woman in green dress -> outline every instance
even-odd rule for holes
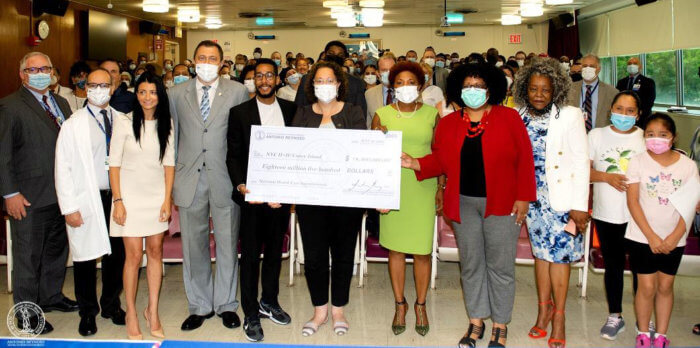
[[[396,310],[392,324],[392,331],[397,335],[405,331],[405,318],[408,307],[404,294],[406,254],[413,254],[414,266],[414,277],[417,297],[414,307],[416,318],[415,330],[421,335],[426,335],[429,330],[429,325],[425,305],[431,270],[431,256],[436,206],[436,197],[440,197],[436,178],[419,182],[411,169],[402,168],[400,210],[380,210],[380,244],[389,251],[389,272],[396,304]],[[439,118],[437,109],[419,101],[419,92],[425,82],[423,71],[419,64],[411,62],[402,62],[395,65],[390,71],[389,80],[391,88],[390,93],[394,93],[394,103],[378,109],[373,117],[372,128],[376,130],[402,132],[402,151],[414,157],[421,157],[431,153],[431,145],[435,127]]]

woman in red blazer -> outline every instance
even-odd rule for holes
[[[414,169],[419,180],[446,174],[447,180],[444,189],[444,217],[455,222],[454,227],[459,251],[463,294],[470,322],[467,332],[459,343],[460,347],[475,347],[477,339],[482,338],[485,330],[484,318],[492,317],[493,325],[490,346],[504,346],[507,335],[506,325],[511,319],[515,290],[515,267],[516,245],[521,225],[527,214],[529,202],[536,200],[536,192],[532,148],[526,129],[516,110],[499,105],[505,96],[506,80],[503,72],[490,65],[467,64],[457,68],[449,75],[446,88],[448,99],[462,107],[445,117],[438,123],[432,153],[420,159],[414,159],[406,154],[402,154],[402,166]]]

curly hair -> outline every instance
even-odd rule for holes
[[[505,97],[507,84],[504,73],[493,65],[485,63],[479,64],[463,64],[454,69],[448,76],[446,83],[446,93],[448,102],[453,102],[464,108],[465,104],[461,97],[464,82],[466,78],[470,77],[482,79],[486,85],[489,93],[489,97],[487,103],[491,105],[499,105]]]
[[[549,78],[552,84],[552,103],[560,108],[567,104],[568,94],[572,82],[566,71],[561,66],[558,60],[546,57],[533,57],[530,64],[524,66],[519,69],[514,79],[513,94],[515,103],[520,106],[524,106],[529,105],[528,88],[531,76],[536,75],[544,76]]]
[[[407,61],[405,62],[400,62],[396,64],[390,69],[389,80],[389,86],[393,87],[397,76],[401,73],[405,71],[412,73],[416,79],[416,81],[418,84],[418,89],[420,90],[426,82],[425,80],[423,71],[419,63],[411,62]]]
[[[348,89],[348,78],[342,67],[333,62],[319,61],[318,63],[314,64],[306,76],[304,88],[305,95],[310,105],[316,103],[318,100],[315,94],[314,80],[318,70],[322,68],[327,68],[332,69],[338,83],[340,84],[338,90],[336,100],[341,101],[345,101],[346,93]]]

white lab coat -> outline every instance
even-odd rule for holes
[[[92,150],[89,122],[94,122],[86,107],[76,110],[62,125],[57,141],[55,159],[55,184],[59,206],[63,215],[77,211],[80,211],[84,224],[76,228],[70,226],[66,223],[70,250],[73,261],[86,261],[96,259],[106,254],[111,254],[110,242],[101,199],[98,187]],[[120,116],[119,112],[110,108],[114,120]]]

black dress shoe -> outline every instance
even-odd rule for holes
[[[121,308],[117,308],[117,310],[110,312],[108,312],[102,311],[101,316],[106,319],[111,319],[114,325],[125,325],[125,317],[126,313]]]
[[[205,320],[211,318],[214,314],[213,310],[212,312],[208,314],[203,316],[197,315],[191,315],[185,320],[181,326],[181,330],[186,331],[188,331],[196,329],[200,327],[204,321]]]
[[[47,334],[53,331],[53,327],[48,321],[44,320],[44,325],[41,331],[37,333],[41,335],[46,334]],[[33,328],[34,332],[36,333],[38,329],[38,318],[36,316],[29,318],[30,322],[30,327]]]
[[[80,322],[78,331],[80,335],[84,336],[88,336],[93,335],[97,332],[97,328],[95,318],[95,316],[83,316],[85,317],[81,317],[81,321]]]
[[[239,317],[236,313],[231,311],[227,311],[217,315],[222,318],[223,325],[226,327],[231,329],[239,327],[241,324],[240,318]]]
[[[62,312],[74,312],[80,310],[77,302],[65,297],[58,302],[48,305],[41,307],[44,312],[50,312],[56,310]]]

